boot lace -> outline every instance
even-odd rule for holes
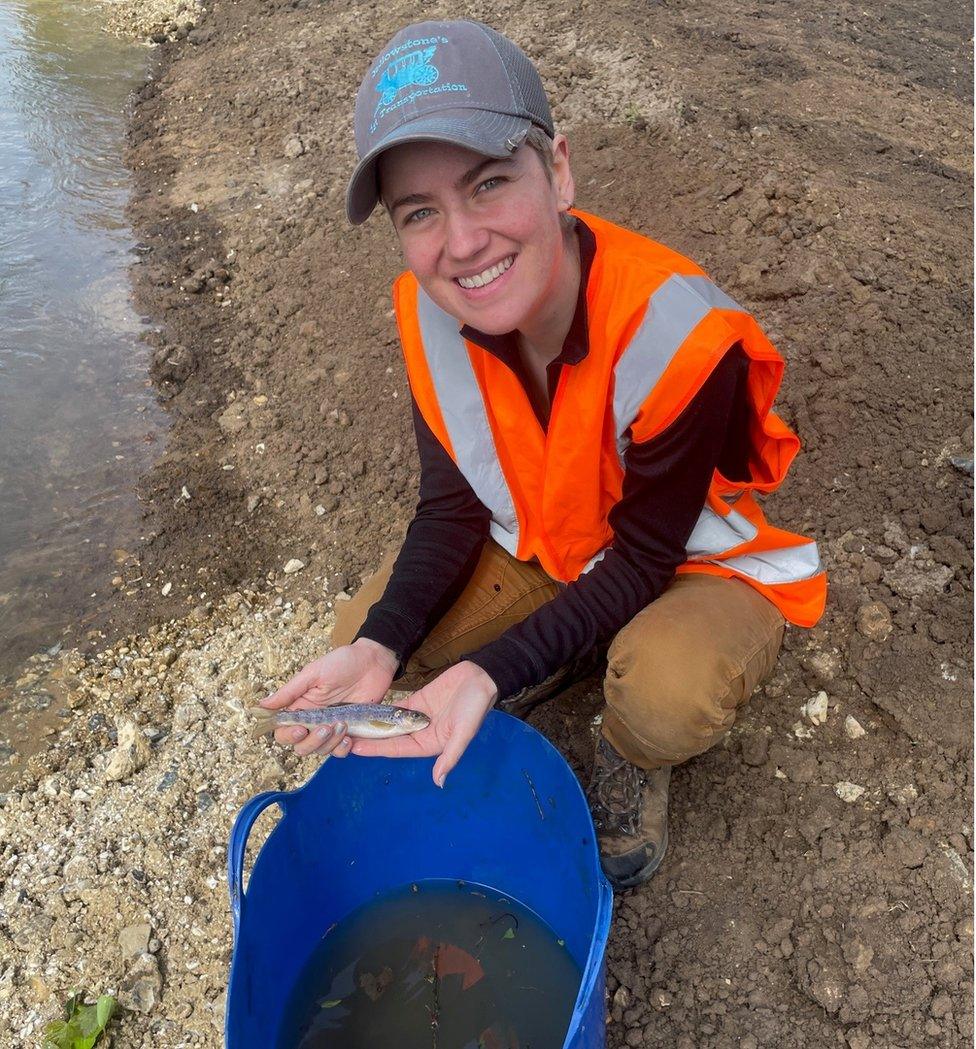
[[[606,833],[623,833],[635,837],[639,832],[641,792],[645,782],[645,771],[632,764],[612,751],[605,741],[601,740],[591,783],[588,792],[594,824],[598,831]]]

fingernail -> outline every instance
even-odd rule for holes
[[[327,738],[332,732],[332,726],[326,725],[319,727],[316,731],[316,733],[319,738]]]
[[[341,722],[336,725],[336,732],[340,734],[345,733],[347,729],[347,724]]]
[[[438,777],[435,781],[436,784],[439,788],[443,788],[446,777],[443,773],[442,775]]]

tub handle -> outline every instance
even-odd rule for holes
[[[284,813],[283,799],[287,798],[287,791],[271,791],[258,794],[248,800],[238,814],[231,831],[229,843],[227,877],[233,923],[233,935],[235,944],[238,938],[244,894],[243,883],[243,870],[247,841],[253,824],[260,814],[271,804],[278,803]]]

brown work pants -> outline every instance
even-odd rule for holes
[[[602,731],[616,749],[630,761],[647,769],[684,761],[710,748],[729,730],[739,709],[771,672],[782,642],[784,619],[776,607],[754,589],[738,580],[699,574],[679,575],[658,599],[646,607],[619,631],[608,650],[604,692],[607,704]],[[533,562],[519,562],[490,539],[465,590],[412,656],[396,687],[417,689],[461,657],[491,641],[556,596],[562,587]],[[351,642],[371,607],[383,595],[396,557],[391,553],[351,600],[338,605],[332,638],[336,646]]]

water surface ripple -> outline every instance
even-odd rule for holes
[[[127,270],[133,259],[134,238],[123,217],[131,180],[122,162],[128,99],[146,71],[147,49],[101,33],[97,5],[69,0],[0,0],[0,678],[28,654],[56,642],[64,627],[104,596],[113,565],[113,551],[137,542],[140,512],[132,485],[152,459],[152,446],[164,423],[147,386],[147,350],[138,338],[144,327],[131,306]]]

